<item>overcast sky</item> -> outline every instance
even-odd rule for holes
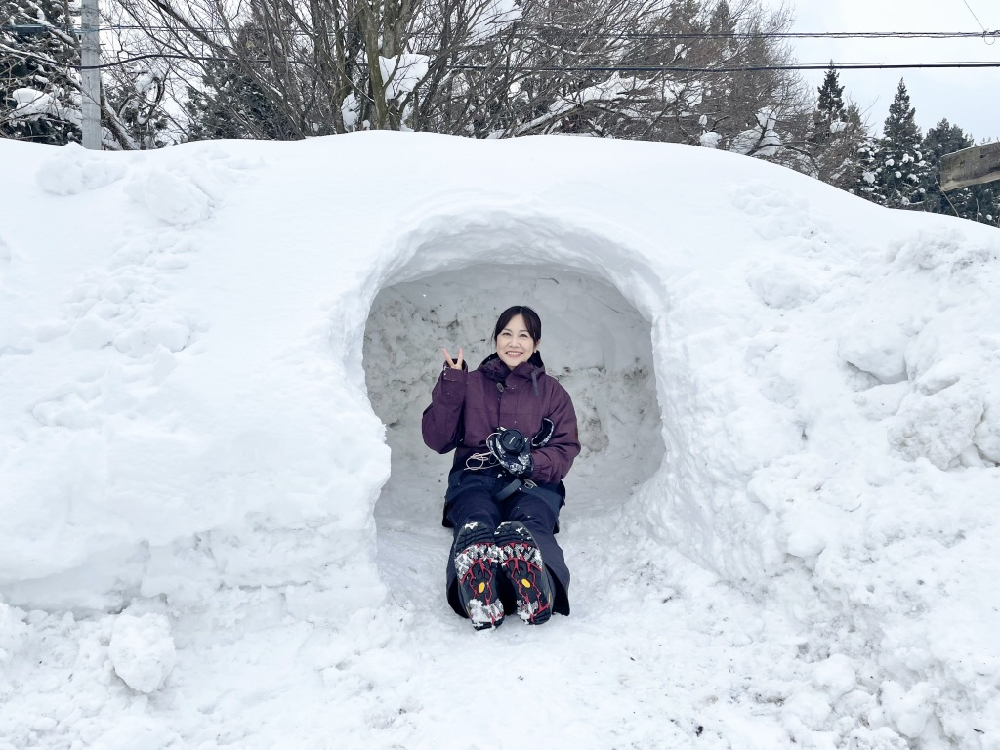
[[[845,94],[866,112],[869,125],[880,131],[895,93],[899,78],[903,78],[916,114],[916,120],[923,133],[945,118],[979,140],[1000,140],[1000,67],[992,68],[845,70],[840,72],[840,83],[845,86]],[[976,32],[1000,29],[1000,0],[788,0],[796,16],[792,31],[802,32],[873,31],[937,31]],[[797,39],[791,40],[798,62],[808,63],[898,63],[972,61],[1000,61],[1000,36],[990,45],[981,38],[952,40],[918,39]],[[822,71],[802,71],[807,80],[818,86],[824,77]],[[780,6],[780,0],[764,0],[769,6]]]

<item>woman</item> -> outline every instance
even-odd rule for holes
[[[567,594],[570,576],[555,536],[565,493],[562,482],[580,450],[575,412],[569,395],[555,379],[546,374],[538,350],[542,327],[538,315],[528,307],[513,306],[500,315],[493,334],[496,351],[469,373],[461,347],[455,360],[443,349],[445,363],[421,423],[425,444],[440,453],[456,450],[445,498],[443,524],[456,530],[447,571],[447,599],[456,612],[471,619],[477,630],[499,626],[505,615],[515,612],[527,623],[542,624],[555,612],[570,614]]]

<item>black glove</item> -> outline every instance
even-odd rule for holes
[[[490,435],[486,441],[490,453],[496,458],[503,469],[510,474],[517,477],[529,477],[533,467],[533,463],[530,453],[531,445],[518,430],[499,428],[497,432]]]
[[[531,439],[530,443],[532,448],[540,448],[547,445],[554,433],[555,424],[548,418],[543,418],[541,427],[538,433]]]

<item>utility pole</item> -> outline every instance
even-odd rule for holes
[[[83,93],[82,100],[82,127],[83,146],[88,149],[102,150],[101,97],[100,55],[100,31],[99,0],[82,0],[81,11],[81,56]]]

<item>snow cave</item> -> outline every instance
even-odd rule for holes
[[[373,410],[386,427],[386,439],[391,449],[391,474],[375,507],[378,532],[378,561],[384,582],[408,598],[428,594],[433,586],[413,575],[412,557],[420,549],[435,548],[444,559],[451,533],[439,526],[444,485],[453,454],[438,456],[422,443],[420,422],[441,366],[441,347],[454,352],[461,346],[471,369],[494,350],[490,338],[497,315],[512,304],[527,304],[540,314],[543,327],[540,351],[548,372],[556,376],[573,397],[583,449],[566,481],[568,500],[561,517],[565,539],[583,519],[619,511],[631,492],[659,469],[665,456],[649,322],[609,279],[607,266],[588,263],[573,251],[597,240],[544,232],[512,217],[505,224],[521,227],[510,233],[482,224],[419,239],[410,260],[384,283],[374,300],[365,328],[363,355],[366,386]],[[638,282],[633,278],[623,286],[636,290]],[[438,536],[441,543],[428,545],[429,538]]]

